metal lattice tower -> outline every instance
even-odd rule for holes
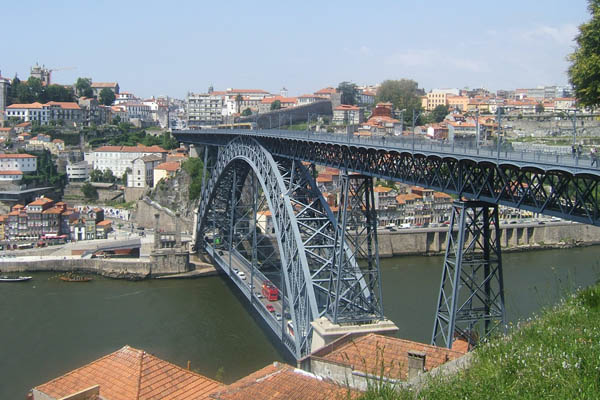
[[[362,175],[348,175],[347,171],[341,174],[342,187],[334,241],[335,257],[334,264],[330,270],[329,294],[326,314],[333,323],[358,323],[384,319],[382,302],[377,233],[377,218],[374,205],[373,178]],[[365,260],[366,265],[358,272],[355,266],[358,259]],[[346,241],[351,248],[345,247]]]
[[[445,257],[432,337],[432,344],[451,348],[455,337],[459,336],[468,341],[471,348],[478,341],[488,336],[499,327],[505,325],[505,310],[498,211],[497,205],[476,201],[454,201],[448,234]]]

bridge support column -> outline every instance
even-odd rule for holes
[[[455,201],[453,207],[447,241],[445,257],[431,343],[435,345],[451,348],[455,338],[460,337],[468,341],[470,347],[499,327],[505,325],[505,310],[498,210],[497,205],[478,201]]]
[[[331,269],[326,314],[332,323],[357,323],[367,321],[382,320],[384,316],[381,295],[381,287],[377,233],[377,218],[374,206],[373,177],[361,175],[349,175],[345,173],[341,175],[342,187],[334,241],[334,257]],[[362,269],[362,277],[355,267],[358,259],[365,260],[366,265]],[[347,241],[350,248],[344,245]]]

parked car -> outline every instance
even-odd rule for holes
[[[243,271],[239,271],[238,273],[237,271],[237,274],[240,279],[245,280],[246,278],[246,276],[244,272]]]
[[[282,317],[280,313],[276,312],[275,315],[277,321],[281,321],[282,319]]]

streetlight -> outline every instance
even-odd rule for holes
[[[412,136],[413,140],[412,141],[412,150],[414,154],[415,144],[415,126],[416,120],[419,115],[419,113],[414,109],[413,108],[412,127]]]

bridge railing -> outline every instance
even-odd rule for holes
[[[198,133],[232,134],[253,136],[274,137],[287,139],[312,140],[323,143],[340,144],[366,146],[402,152],[415,152],[430,155],[449,156],[454,157],[459,156],[468,157],[480,160],[487,160],[499,163],[508,162],[541,164],[547,167],[562,167],[587,170],[595,174],[599,174],[598,161],[587,154],[569,154],[548,152],[537,150],[514,150],[507,142],[496,145],[477,145],[471,142],[454,142],[425,138],[421,135],[413,136],[404,136],[382,135],[360,136],[352,134],[340,134],[317,131],[295,131],[274,129],[270,130],[235,130],[203,130]]]

